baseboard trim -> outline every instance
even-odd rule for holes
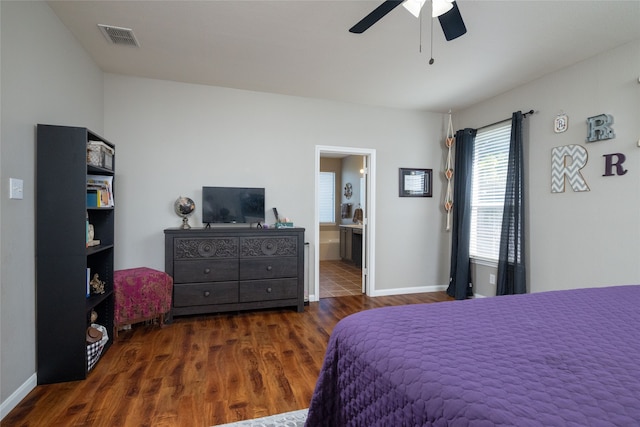
[[[447,285],[435,285],[433,286],[427,286],[404,288],[399,288],[389,289],[377,290],[371,295],[372,297],[383,296],[387,296],[408,294],[423,293],[443,291],[447,289]]]
[[[0,421],[23,400],[37,385],[37,373],[35,373],[30,377],[15,391],[4,401],[0,405]]]

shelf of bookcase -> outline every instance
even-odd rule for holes
[[[113,294],[113,291],[105,291],[105,293],[103,294],[91,294],[91,296],[87,298],[86,303],[86,312],[88,312],[97,306],[102,302],[104,301]]]
[[[87,247],[87,256],[93,255],[101,252],[105,251],[114,247],[114,245],[110,244],[112,245],[98,245],[90,247]]]
[[[106,168],[93,165],[87,164],[87,172],[88,174],[101,175],[110,175],[110,176],[114,175],[114,171]]]
[[[114,206],[102,207],[91,206],[87,206],[86,209],[92,211],[105,211],[114,210]]]

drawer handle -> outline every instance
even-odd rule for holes
[[[271,293],[272,292],[272,288],[270,287],[268,288],[267,289],[267,293]]]
[[[204,297],[209,297],[210,295],[210,291],[204,291]]]
[[[267,266],[266,270],[268,271],[272,271],[273,267],[270,265],[268,266]]]
[[[209,274],[211,272],[210,268],[205,268],[204,271],[205,274]]]

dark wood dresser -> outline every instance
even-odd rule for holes
[[[174,278],[172,316],[292,306],[299,312],[304,312],[304,228],[266,229],[231,227],[187,229],[174,228],[165,230],[165,271]]]

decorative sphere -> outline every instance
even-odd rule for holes
[[[187,197],[183,197],[181,196],[175,201],[174,205],[174,209],[177,215],[181,217],[186,218],[194,212],[195,208],[195,204],[193,200]]]

